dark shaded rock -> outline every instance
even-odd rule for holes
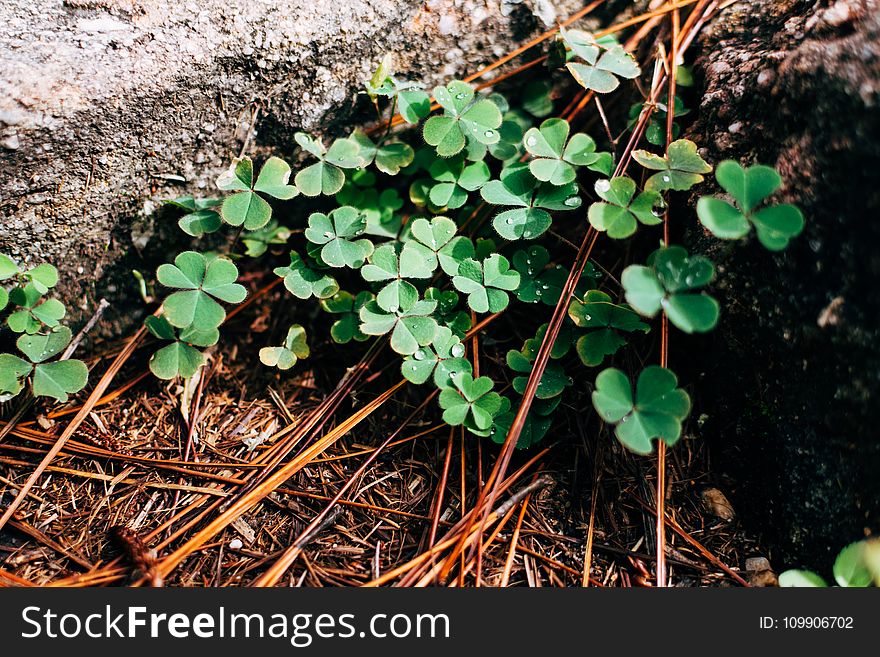
[[[698,121],[690,133],[712,163],[731,158],[746,164],[758,162],[775,165],[786,181],[776,200],[799,204],[806,217],[806,231],[781,255],[769,254],[753,238],[746,246],[721,243],[695,230],[686,238],[691,247],[710,254],[720,266],[717,290],[725,311],[719,329],[704,342],[697,398],[704,417],[703,435],[714,444],[717,467],[735,483],[730,497],[748,526],[763,531],[775,567],[805,565],[827,571],[840,547],[880,529],[880,247],[880,4],[874,1],[754,0],[735,4],[723,12],[701,39],[698,72],[704,86]]]

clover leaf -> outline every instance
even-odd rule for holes
[[[55,299],[42,300],[42,296],[35,285],[31,282],[22,287],[13,288],[9,293],[9,302],[20,308],[9,315],[6,321],[9,328],[16,333],[35,334],[44,326],[51,328],[57,327],[66,314],[66,310],[63,304]]]
[[[623,175],[607,180],[598,180],[595,184],[595,191],[604,202],[593,203],[589,208],[588,217],[591,224],[598,231],[607,232],[610,238],[619,239],[628,237],[635,233],[638,221],[645,225],[656,225],[662,222],[662,212],[659,208],[662,201],[660,194],[654,191],[643,191],[636,196],[636,183],[631,179]]]
[[[452,81],[448,85],[435,87],[434,97],[444,110],[444,115],[430,117],[424,125],[423,134],[426,143],[436,147],[436,153],[442,157],[450,157],[460,152],[465,146],[466,140],[474,140],[482,144],[494,144],[500,140],[499,129],[502,122],[502,114],[495,103],[485,98],[476,100],[473,86],[460,81]]]
[[[217,343],[220,334],[217,329],[200,330],[189,327],[176,332],[174,326],[163,316],[150,316],[145,321],[146,328],[157,338],[172,341],[152,355],[149,362],[150,369],[157,378],[171,380],[178,376],[187,379],[193,376],[205,362],[204,354],[196,347],[207,347]]]
[[[597,376],[592,399],[594,407],[603,420],[616,425],[615,435],[626,448],[638,454],[650,454],[653,448],[652,439],[661,439],[670,447],[679,440],[681,433],[681,424],[690,412],[690,399],[685,391],[677,387],[677,378],[671,370],[657,366],[649,366],[639,374],[634,400],[630,380],[623,372],[614,368],[605,369]]]
[[[527,414],[526,419],[519,436],[516,447],[518,449],[528,449],[543,440],[549,430],[552,423],[552,417],[535,413],[533,409]],[[499,444],[503,444],[512,425],[515,414],[510,411],[499,414],[495,419],[489,435],[493,441]],[[532,409],[538,404],[538,399],[532,404]],[[559,400],[562,396],[556,396],[553,400]]]
[[[385,189],[380,192],[376,187],[375,175],[365,169],[361,169],[350,172],[343,187],[335,196],[336,201],[341,205],[348,205],[356,208],[366,216],[366,234],[387,237],[396,238],[401,228],[401,216],[395,213],[402,207],[404,202],[396,189]]]
[[[707,229],[720,239],[737,239],[746,235],[754,224],[758,239],[768,250],[779,251],[786,248],[790,240],[803,230],[804,220],[802,213],[796,206],[788,204],[769,206],[756,210],[758,206],[776,191],[783,184],[780,175],[771,167],[759,165],[744,168],[736,162],[728,160],[719,164],[716,170],[716,178],[721,187],[735,200],[735,206],[720,198],[703,197],[698,200],[697,213],[700,220]]]
[[[649,177],[645,184],[645,191],[659,191],[670,190],[685,191],[703,181],[703,174],[710,172],[713,168],[705,162],[697,152],[696,143],[686,139],[680,139],[669,144],[666,156],[660,156],[644,150],[633,151],[633,158],[644,167],[658,172]]]
[[[539,128],[530,128],[525,135],[525,148],[535,159],[530,160],[529,169],[537,180],[550,183],[556,186],[567,185],[576,179],[575,167],[586,166],[592,170],[608,174],[612,165],[612,159],[609,153],[597,153],[595,141],[585,133],[577,133],[569,139],[570,126],[567,121],[557,118],[544,120]]]
[[[411,355],[406,357],[401,365],[401,374],[412,383],[419,384],[425,383],[433,375],[434,383],[439,388],[450,387],[454,385],[454,379],[463,373],[472,374],[472,367],[469,361],[464,357],[465,349],[460,337],[454,334],[450,328],[444,326],[438,327],[430,345],[420,348]]]
[[[455,291],[449,290],[442,291],[437,288],[427,288],[423,298],[437,302],[437,306],[433,314],[438,323],[449,328],[459,337],[463,338],[472,325],[470,314],[458,308],[459,296]]]
[[[536,399],[548,399],[560,395],[571,382],[560,363],[556,361],[549,361],[545,368],[535,394]],[[514,350],[508,350],[506,357],[506,361],[509,368],[515,372],[527,375],[531,373],[536,354],[526,350],[526,352]],[[519,376],[514,378],[512,384],[515,391],[522,395],[527,385],[529,376]]]
[[[575,299],[569,307],[568,312],[569,316],[579,328],[591,329],[578,339],[576,350],[583,364],[589,367],[601,365],[606,356],[613,356],[620,347],[626,344],[626,340],[620,333],[640,330],[648,333],[649,328],[629,306],[613,304],[610,296],[598,290],[590,290],[582,301]]]
[[[564,269],[557,265],[547,268],[550,258],[548,251],[543,246],[534,245],[525,250],[520,250],[515,252],[512,257],[513,265],[520,275],[520,283],[516,290],[516,296],[521,302],[534,303],[541,301],[550,306],[555,306],[558,301],[568,275]]]
[[[33,287],[41,295],[46,294],[50,288],[54,287],[58,283],[59,277],[57,269],[53,266],[47,263],[43,263],[26,271],[23,276]]]
[[[399,142],[388,142],[383,140],[378,144],[374,143],[362,130],[355,130],[350,139],[358,145],[363,162],[361,166],[365,167],[374,162],[377,169],[389,175],[397,175],[401,169],[407,166],[413,161],[414,151],[409,145]]]
[[[309,352],[305,329],[300,325],[294,324],[289,329],[284,342],[282,346],[261,348],[259,352],[260,361],[270,367],[276,367],[280,370],[287,370],[293,367],[298,359],[308,358]]]
[[[319,161],[299,171],[295,177],[295,185],[305,196],[333,195],[341,189],[345,181],[345,175],[342,169],[355,169],[364,165],[364,161],[357,142],[351,139],[336,139],[328,149],[319,141],[300,131],[293,136],[300,146]]]
[[[221,204],[218,199],[196,199],[191,196],[186,196],[171,200],[167,200],[166,204],[187,211],[178,221],[178,225],[183,232],[194,237],[200,237],[205,234],[217,231],[222,224],[222,218],[216,207]]]
[[[491,379],[487,377],[479,377],[475,379],[469,372],[462,372],[452,379],[454,387],[443,388],[440,393],[439,404],[444,410],[442,417],[444,421],[451,426],[458,426],[462,425],[479,430],[490,430],[494,418],[503,408],[503,397],[497,393],[491,391],[494,385]]]
[[[339,291],[339,287],[335,279],[316,270],[309,266],[302,257],[293,250],[290,254],[290,266],[274,268],[274,273],[283,278],[285,287],[298,298],[307,299],[313,296],[319,299],[324,299],[332,296]]]
[[[370,97],[375,101],[378,96],[383,96],[392,98],[398,111],[405,121],[412,124],[417,123],[430,114],[430,99],[427,93],[417,88],[414,83],[398,81],[392,74],[390,58],[387,54],[370,79],[364,83]]]
[[[19,274],[19,270],[17,265],[12,259],[5,255],[0,254],[0,281],[8,279]],[[9,294],[5,288],[0,287],[0,312],[5,308],[9,301]]]
[[[487,203],[510,207],[493,218],[493,226],[500,236],[508,240],[533,239],[544,233],[552,223],[552,218],[548,210],[573,210],[581,205],[581,199],[577,194],[577,185],[573,183],[557,187],[549,183],[539,183],[525,164],[519,164],[510,167],[501,173],[501,180],[493,180],[484,185],[481,190],[481,196]]]
[[[430,202],[439,208],[446,207],[453,209],[461,207],[468,200],[468,193],[476,190],[483,186],[490,178],[489,168],[484,162],[480,161],[467,165],[461,157],[450,160],[437,160],[430,166],[429,173],[436,182],[430,189],[429,196]]]
[[[329,313],[340,315],[331,327],[330,333],[333,340],[340,344],[348,343],[352,340],[359,341],[366,341],[369,337],[360,331],[359,322],[359,312],[366,304],[375,299],[374,295],[367,291],[363,291],[354,296],[346,291],[340,291],[331,297],[321,301],[322,308]]]
[[[588,33],[578,30],[561,30],[563,41],[577,57],[581,58],[584,62],[570,62],[566,67],[578,83],[585,88],[600,93],[607,93],[616,89],[620,83],[619,78],[632,79],[638,77],[641,72],[636,60],[619,44],[609,45],[605,42],[596,40]]]
[[[361,333],[368,335],[383,335],[391,332],[390,344],[393,350],[404,355],[414,354],[418,349],[431,343],[437,329],[437,323],[430,315],[436,309],[437,301],[419,300],[417,295],[406,294],[401,296],[401,306],[394,312],[386,311],[375,301],[368,302],[359,311]]]
[[[31,392],[35,397],[44,396],[51,397],[62,403],[68,401],[69,394],[77,392],[86,386],[88,375],[88,369],[84,363],[78,360],[70,359],[47,362],[62,352],[68,345],[72,338],[71,330],[66,327],[59,327],[45,334],[22,334],[17,340],[16,345],[20,352],[27,356],[28,361],[10,354],[0,354],[0,400],[5,400],[18,394],[22,389],[27,378],[31,376]]]
[[[32,365],[27,361],[17,356],[6,353],[0,353],[0,402],[5,402],[19,394],[23,388],[26,379],[32,371]]]
[[[565,318],[561,327],[551,348],[551,352],[550,357],[555,360],[561,359],[569,352],[574,341],[574,336],[573,325],[569,319]],[[534,361],[546,336],[546,332],[549,325],[545,323],[539,327],[534,338],[525,339],[521,352],[530,362]]]
[[[467,238],[454,236],[458,227],[453,221],[445,217],[434,217],[431,221],[421,218],[413,220],[409,225],[409,239],[405,242],[400,258],[400,265],[407,278],[430,278],[439,265],[449,276],[457,273],[460,262],[474,255],[473,243]]]
[[[299,194],[295,186],[288,184],[291,172],[290,166],[282,159],[275,157],[268,158],[255,182],[253,176],[253,164],[251,158],[245,157],[234,162],[230,168],[217,179],[219,189],[237,192],[224,200],[220,212],[224,221],[233,226],[242,226],[248,230],[254,230],[265,226],[271,218],[272,208],[261,194],[282,200],[289,200]]]
[[[791,569],[793,570],[787,570],[781,573],[778,578],[778,585],[783,588],[788,587],[818,587],[825,588],[827,584],[822,577],[812,571]]]
[[[667,134],[667,104],[660,102],[656,102],[645,129],[645,138],[649,143],[659,146],[665,145]],[[630,107],[628,128],[632,130],[637,124],[644,107],[648,103],[635,103]],[[674,117],[677,118],[689,114],[690,110],[686,108],[682,99],[675,95],[674,104]],[[677,139],[680,132],[680,126],[673,121],[672,128],[672,140]]]
[[[373,253],[368,264],[364,265],[361,269],[361,274],[366,281],[373,282],[383,282],[388,281],[379,291],[376,298],[378,305],[384,310],[395,313],[409,299],[418,298],[418,290],[412,284],[405,280],[406,277],[426,278],[430,276],[430,272],[425,273],[422,269],[414,270],[406,268],[399,254],[400,244],[391,242],[381,245]]]
[[[272,221],[262,228],[254,231],[248,231],[242,234],[241,240],[246,249],[245,254],[250,257],[255,258],[264,254],[268,249],[269,245],[286,244],[291,235],[291,231],[287,227],[279,226],[276,221]]]
[[[199,252],[187,251],[180,254],[175,258],[174,265],[164,264],[157,269],[157,279],[164,286],[183,290],[171,294],[164,300],[164,313],[169,323],[178,328],[192,327],[195,331],[209,331],[220,325],[226,317],[225,309],[216,301],[237,304],[244,300],[247,293],[245,287],[236,283],[238,271],[235,265],[228,260],[217,257],[210,259]]]
[[[305,238],[313,244],[322,246],[320,253],[321,259],[331,267],[338,267],[360,268],[365,260],[373,251],[373,245],[368,239],[352,240],[365,232],[366,224],[365,216],[355,208],[350,206],[343,206],[332,210],[329,216],[322,213],[312,213],[309,218],[309,226],[305,231]]]
[[[626,300],[636,311],[645,316],[652,317],[662,308],[671,323],[686,333],[709,331],[716,325],[719,313],[719,303],[709,295],[690,293],[710,283],[714,276],[714,266],[707,258],[700,256],[690,256],[682,246],[672,246],[658,249],[648,258],[648,266],[631,265],[623,271],[621,281],[626,292]]]
[[[507,292],[516,290],[520,281],[520,273],[510,269],[510,265],[507,259],[499,254],[495,253],[481,262],[469,258],[460,263],[457,275],[453,277],[453,284],[459,291],[468,295],[467,300],[469,307],[476,312],[482,313],[489,312],[496,313],[507,307],[509,300]]]

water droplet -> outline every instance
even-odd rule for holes
[[[484,132],[484,136],[488,138],[489,138],[493,137],[495,133],[494,132],[493,130],[487,130]]]
[[[667,175],[663,175],[662,178],[663,182],[670,182],[671,178]]]
[[[531,259],[527,257],[526,259],[526,263],[527,265],[531,265]]]
[[[421,350],[417,350],[414,354],[414,359],[420,361],[425,359],[425,353]]]
[[[549,287],[547,284],[543,284],[541,287],[541,289],[545,290],[550,288]]]
[[[455,97],[456,99],[461,100],[465,98],[465,93],[457,93]]]
[[[333,233],[330,231],[325,231],[324,233],[324,237],[330,238],[333,237]]]
[[[624,416],[621,421],[623,423],[627,422],[629,416]]]
[[[514,223],[514,218],[512,217],[508,217],[505,222],[508,225],[513,225]]]
[[[535,295],[540,297],[541,295],[542,297],[542,293],[541,289],[536,289],[535,291]]]
[[[410,368],[412,372],[413,371],[416,371],[418,369],[416,364],[412,364]]]
[[[527,238],[531,237],[531,233],[529,230],[525,230],[523,234],[523,237]]]
[[[689,286],[693,285],[694,281],[694,277],[691,275],[687,275],[685,279],[685,284]]]
[[[652,215],[659,218],[664,216],[665,210],[665,205],[663,206],[659,206],[659,205],[653,207],[651,213],[652,211]]]
[[[595,189],[599,192],[605,192],[611,189],[611,185],[610,181],[606,179],[600,179],[595,184]]]
[[[464,356],[465,349],[463,345],[458,343],[451,348],[451,352],[452,356],[457,358]]]
[[[534,276],[534,272],[533,268],[529,267],[527,270],[527,274],[530,276]]]
[[[528,146],[532,146],[536,145],[537,141],[536,137],[532,136],[530,136],[527,140],[526,142]]]
[[[459,372],[453,371],[451,373],[450,371],[449,377],[453,379],[457,378]]]
[[[581,203],[581,199],[577,196],[572,196],[564,201],[564,205],[571,207],[578,207]]]

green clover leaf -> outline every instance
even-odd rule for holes
[[[552,96],[553,86],[549,81],[543,80],[534,80],[525,85],[523,91],[522,106],[524,110],[535,117],[542,118],[551,114],[553,110],[553,101]]]
[[[414,160],[414,151],[409,145],[399,142],[389,142],[382,140],[378,145],[370,139],[368,135],[359,129],[352,133],[350,139],[358,145],[363,162],[361,166],[365,167],[374,162],[377,169],[389,175],[397,175],[401,169],[408,166]]]
[[[650,454],[653,449],[652,439],[661,439],[670,447],[680,439],[682,422],[690,412],[690,399],[685,391],[677,387],[677,378],[671,370],[657,366],[648,366],[638,376],[634,401],[630,379],[618,369],[611,368],[604,370],[597,376],[595,390],[592,394],[593,406],[604,421],[616,425],[615,435],[626,448],[638,454]]]
[[[549,361],[539,383],[535,395],[537,399],[545,400],[561,395],[565,388],[572,383],[559,362]],[[509,350],[506,356],[506,361],[509,368],[515,372],[528,375],[532,372],[535,354],[528,351]],[[529,376],[519,376],[514,378],[512,385],[515,391],[522,395],[526,388]]]
[[[366,281],[373,282],[383,282],[388,281],[379,291],[376,298],[378,305],[384,310],[392,313],[396,312],[403,306],[413,303],[418,297],[418,290],[410,283],[404,279],[411,276],[413,272],[404,268],[402,259],[399,255],[400,249],[399,243],[392,242],[381,245],[376,249],[370,258],[370,262],[361,268],[361,274]],[[417,276],[423,278],[430,276],[430,272],[427,276]]]
[[[245,299],[247,292],[243,286],[236,283],[238,271],[235,265],[228,260],[221,258],[210,259],[201,253],[187,251],[180,254],[175,258],[174,265],[164,264],[157,269],[157,279],[164,286],[183,290],[169,295],[164,302],[165,315],[170,324],[179,328],[191,327],[197,331],[209,331],[216,328],[225,320],[226,312],[217,300],[236,305]]]
[[[585,88],[600,93],[608,93],[615,90],[620,84],[619,78],[632,79],[638,77],[641,72],[636,60],[617,43],[612,44],[604,40],[596,40],[588,33],[578,30],[562,30],[561,34],[563,41],[573,54],[583,60],[583,62],[570,62],[566,67],[578,83]]]
[[[827,587],[827,583],[817,574],[811,571],[803,570],[786,570],[779,575],[778,580],[779,587]]]
[[[489,145],[500,141],[499,128],[502,122],[502,114],[495,103],[487,99],[474,100],[474,90],[471,85],[458,81],[451,81],[448,85],[435,87],[434,97],[444,110],[444,115],[429,118],[424,125],[423,134],[426,143],[436,147],[436,153],[442,157],[449,157],[457,154],[465,147],[466,139]]]
[[[430,345],[420,348],[411,356],[407,356],[401,365],[401,374],[412,383],[419,384],[425,383],[433,375],[434,383],[439,388],[451,387],[456,377],[463,373],[472,374],[472,367],[469,361],[464,357],[465,349],[460,337],[454,334],[450,328],[443,326],[437,328],[435,335]]]
[[[754,224],[759,241],[769,250],[778,251],[785,249],[792,238],[800,234],[804,226],[804,217],[797,207],[789,204],[770,206],[757,210],[758,206],[776,191],[783,184],[780,175],[771,167],[759,165],[744,168],[736,162],[728,160],[719,164],[716,171],[716,178],[721,186],[734,199],[736,206],[724,200],[712,197],[701,197],[697,204],[697,214],[704,226],[717,237],[724,239],[737,239],[746,235]]]
[[[585,133],[577,133],[569,139],[570,126],[564,119],[552,118],[544,121],[539,128],[531,128],[525,134],[525,148],[534,157],[529,164],[529,169],[537,180],[550,183],[556,186],[568,185],[576,179],[575,167],[586,166],[592,170],[608,174],[613,163],[609,153],[597,153],[595,141]]]
[[[262,228],[255,231],[250,231],[244,232],[241,236],[241,240],[246,249],[245,254],[249,257],[255,258],[264,254],[270,245],[275,245],[286,244],[291,235],[291,231],[287,227],[279,226],[276,221],[272,221]]]
[[[833,572],[835,580],[840,587],[870,587],[873,581],[873,575],[865,561],[864,553],[866,546],[866,541],[859,541],[850,544],[840,551],[833,565]]]
[[[626,238],[635,233],[638,221],[645,225],[656,225],[662,223],[662,211],[659,209],[663,199],[657,191],[644,191],[636,196],[636,183],[625,175],[606,180],[598,180],[595,184],[595,191],[604,202],[593,203],[588,210],[589,221],[596,230],[606,232],[611,238],[618,239]]]
[[[653,317],[662,308],[671,323],[686,333],[710,331],[717,324],[719,313],[719,303],[709,295],[690,293],[709,283],[714,276],[714,267],[709,260],[701,256],[689,256],[684,247],[672,246],[658,249],[648,258],[648,266],[631,265],[624,270],[621,281],[626,292],[627,302],[642,316]]]
[[[11,354],[5,353],[0,353],[0,402],[5,402],[20,393],[24,386],[25,381],[32,370],[33,366],[27,361]]]
[[[280,370],[287,370],[293,367],[298,359],[308,358],[309,352],[305,329],[300,325],[294,324],[289,329],[283,345],[278,347],[266,347],[259,350],[259,357],[261,362],[270,367],[276,367]]]
[[[168,200],[164,203],[187,211],[178,221],[179,228],[187,234],[194,237],[200,237],[205,234],[217,231],[222,224],[221,214],[216,209],[221,202],[217,199],[196,199],[191,196],[185,196],[172,200]]]
[[[84,363],[78,360],[72,359],[46,362],[50,359],[60,354],[70,342],[72,337],[71,331],[66,327],[59,327],[46,334],[21,334],[16,343],[18,349],[28,358],[29,362],[9,354],[0,354],[0,398],[7,399],[19,393],[23,387],[25,379],[32,374],[31,391],[35,397],[44,396],[51,397],[62,403],[68,401],[69,394],[77,392],[86,386],[88,375],[88,369]]]
[[[364,233],[366,226],[366,217],[355,208],[350,206],[342,206],[332,211],[329,216],[322,213],[312,213],[309,218],[309,226],[305,231],[305,238],[313,244],[322,246],[320,253],[322,260],[331,267],[347,267],[356,269],[361,267],[366,259],[373,251],[373,244],[368,239],[351,240]]]
[[[645,191],[661,191],[670,190],[685,191],[703,181],[703,174],[710,172],[713,168],[705,162],[697,152],[696,143],[686,139],[681,139],[672,142],[668,147],[666,156],[660,156],[644,150],[633,151],[633,158],[645,168],[659,171],[648,178],[645,184]]]
[[[285,287],[296,297],[302,299],[307,299],[313,296],[318,299],[325,299],[334,295],[339,291],[339,287],[335,279],[312,268],[293,250],[290,254],[291,265],[274,269],[274,273],[283,278]]]
[[[299,171],[295,177],[295,184],[301,193],[307,196],[330,195],[336,194],[342,187],[345,181],[345,175],[342,169],[355,169],[364,165],[364,161],[358,143],[351,139],[336,139],[327,150],[320,141],[314,139],[308,135],[300,132],[293,135],[298,144],[319,161]]]
[[[480,430],[490,430],[496,415],[503,411],[503,397],[497,393],[491,391],[494,385],[491,379],[487,377],[480,377],[475,380],[469,372],[461,372],[452,379],[454,387],[443,388],[440,393],[439,404],[444,409],[443,420],[451,426],[458,426],[462,425]]]
[[[9,293],[9,302],[20,308],[9,315],[6,321],[8,326],[13,332],[33,334],[41,330],[43,326],[51,328],[57,327],[66,314],[66,310],[63,304],[55,299],[42,300],[41,294],[32,282],[22,287],[13,288]]]
[[[409,224],[409,238],[404,244],[400,257],[400,266],[404,277],[424,279],[430,278],[439,265],[448,275],[455,275],[449,272],[457,272],[459,263],[474,254],[473,243],[467,238],[454,236],[458,228],[453,221],[445,217],[435,217],[430,221],[420,217]]]
[[[369,337],[361,332],[359,325],[359,313],[362,308],[375,299],[374,295],[367,291],[363,291],[354,296],[346,291],[341,291],[329,298],[321,301],[322,308],[329,313],[340,315],[339,319],[334,322],[330,331],[331,337],[336,343],[345,344],[352,340],[359,341],[366,341]]]
[[[438,323],[449,328],[457,335],[463,339],[472,324],[469,313],[459,309],[459,295],[453,290],[442,290],[433,287],[426,290],[424,296],[426,300],[437,301],[437,306],[433,314]]]
[[[207,347],[217,343],[220,334],[217,329],[200,330],[190,327],[181,330],[178,335],[171,323],[163,316],[150,316],[144,322],[149,331],[159,339],[171,341],[171,344],[164,346],[152,355],[149,362],[150,369],[156,377],[165,380],[171,380],[178,376],[187,379],[193,376],[205,362],[204,354],[195,347]]]
[[[14,260],[4,254],[0,254],[0,281],[5,280],[19,273],[19,269]]]
[[[496,313],[507,307],[509,300],[507,292],[516,290],[520,282],[520,276],[518,272],[510,270],[510,265],[507,259],[496,253],[486,258],[482,263],[469,258],[460,263],[457,275],[453,277],[453,285],[461,292],[467,294],[467,301],[470,308],[476,312],[483,313],[489,312]]]
[[[430,98],[426,92],[417,88],[414,83],[398,81],[392,74],[390,57],[387,53],[369,81],[365,81],[365,86],[370,97],[375,103],[378,96],[385,96],[393,99],[399,113],[408,123],[415,124],[430,114]]]
[[[466,165],[463,158],[459,157],[451,160],[437,160],[430,166],[429,173],[436,182],[430,189],[429,198],[432,204],[439,208],[446,207],[453,209],[461,207],[468,200],[468,193],[476,190],[483,186],[490,178],[489,169],[485,162],[479,161]]]
[[[50,288],[54,287],[58,282],[59,278],[57,269],[52,265],[44,263],[30,269],[24,273],[24,279],[30,282],[30,283],[40,295],[46,294]]]
[[[237,192],[224,200],[220,210],[223,221],[233,226],[242,226],[248,230],[256,230],[266,225],[272,217],[272,208],[261,194],[282,200],[288,200],[299,194],[295,186],[288,184],[291,172],[290,166],[282,159],[275,157],[268,158],[254,183],[253,176],[253,164],[250,158],[245,157],[234,162],[230,168],[217,179],[219,189]]]
[[[391,332],[390,344],[393,350],[404,355],[414,354],[418,349],[431,343],[438,327],[436,321],[430,316],[437,306],[436,301],[419,300],[417,296],[401,296],[402,305],[394,312],[388,312],[375,301],[370,301],[359,310],[361,332],[367,335],[383,335]]]
[[[534,408],[538,403],[537,399],[527,416],[516,445],[516,449],[527,449],[539,443],[547,434],[552,423],[552,417],[534,412]],[[504,411],[495,418],[489,435],[495,443],[503,444],[512,425],[515,414],[510,411]],[[556,396],[553,400],[561,400],[561,396]],[[511,405],[508,400],[507,406]]]
[[[512,208],[499,213],[493,220],[493,226],[500,236],[508,240],[527,239],[535,239],[546,231],[552,223],[552,218],[548,210],[573,210],[581,206],[581,199],[577,194],[577,185],[573,183],[558,187],[548,183],[541,184],[531,173],[526,164],[516,164],[503,171],[500,180],[493,180],[484,185],[481,190],[481,197],[488,203]]]
[[[598,290],[590,290],[582,301],[574,299],[568,310],[569,316],[579,328],[591,329],[579,338],[576,347],[579,356],[584,365],[591,367],[600,365],[606,357],[614,355],[620,347],[626,344],[626,340],[620,333],[640,330],[648,333],[649,328],[629,306],[613,304],[610,296]]]
[[[547,268],[550,258],[548,251],[542,246],[534,245],[525,250],[517,250],[512,257],[513,265],[520,275],[520,283],[516,291],[517,298],[521,301],[529,303],[535,303],[542,301],[549,306],[555,306],[558,301],[568,274],[562,267],[555,265]]]

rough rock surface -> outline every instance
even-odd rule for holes
[[[725,313],[719,328],[706,341],[697,398],[704,417],[703,435],[716,445],[716,466],[734,481],[733,502],[749,527],[762,527],[776,567],[807,564],[827,573],[838,549],[880,528],[880,266],[880,4],[875,0],[755,0],[735,4],[722,13],[702,38],[698,67],[704,86],[698,121],[690,133],[714,163],[726,158],[776,165],[786,182],[778,200],[797,203],[805,211],[806,230],[783,255],[771,255],[756,243],[733,247],[695,232],[689,236],[690,245],[710,253],[721,265],[718,289]]]
[[[243,150],[266,144],[282,155],[290,151],[293,130],[324,131],[349,115],[357,92],[385,52],[394,52],[399,73],[429,83],[471,71],[503,54],[542,26],[531,11],[548,20],[567,15],[581,6],[576,0],[520,4],[502,0],[349,0],[338,2],[247,0],[54,0],[26,3],[15,0],[0,0],[0,250],[28,262],[49,261],[58,264],[69,283],[61,291],[85,311],[94,300],[96,282],[126,251],[142,249],[155,231],[155,213],[159,200],[209,188],[220,169]]]

